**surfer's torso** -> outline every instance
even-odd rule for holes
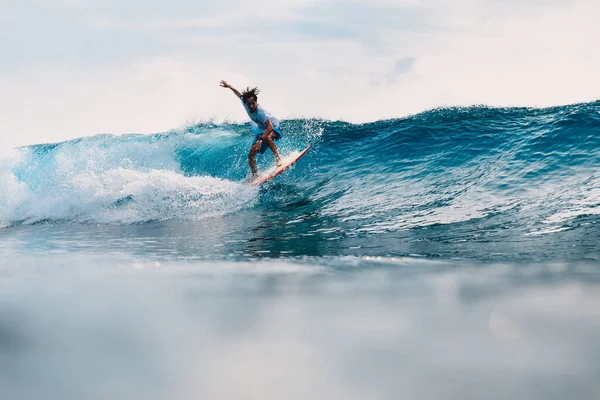
[[[266,122],[270,120],[274,130],[280,134],[281,134],[280,128],[279,126],[280,124],[278,119],[272,116],[269,112],[259,105],[256,108],[253,113],[247,106],[242,99],[242,103],[250,119],[257,125],[258,129],[261,129],[263,132],[267,129]]]

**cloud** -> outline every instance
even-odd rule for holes
[[[396,61],[393,72],[396,74],[404,74],[412,71],[414,67],[415,61],[415,57],[406,57]]]
[[[190,120],[207,118],[246,120],[243,111],[216,84],[223,78],[238,86],[257,85],[263,89],[261,100],[272,113],[282,118],[302,116],[341,119],[356,122],[403,116],[437,106],[480,104],[541,106],[595,100],[600,92],[600,82],[596,78],[600,63],[600,53],[591,51],[599,34],[600,3],[589,0],[512,1],[500,2],[494,0],[445,2],[438,0],[371,1],[301,0],[274,3],[264,0],[198,2],[189,0],[176,0],[168,4],[161,2],[87,0],[14,3],[4,12],[15,17],[0,26],[0,35],[5,38],[0,69],[0,108],[0,133],[11,143],[51,141],[103,132],[154,132],[176,127]]]

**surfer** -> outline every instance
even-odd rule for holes
[[[257,95],[259,92],[258,88],[247,88],[242,94],[224,80],[220,82],[220,87],[229,88],[240,99],[247,113],[251,120],[251,132],[256,135],[255,140],[249,151],[248,159],[252,175],[249,180],[254,180],[258,175],[255,157],[257,153],[263,154],[269,147],[274,155],[276,160],[277,166],[281,166],[281,159],[277,147],[274,142],[282,137],[282,133],[279,126],[279,121],[261,106],[257,102]]]

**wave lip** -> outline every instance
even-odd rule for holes
[[[175,145],[170,138],[159,139],[137,135],[123,138],[103,136],[83,139],[54,145],[32,146],[18,150],[11,157],[5,156],[0,163],[0,182],[3,194],[0,201],[0,220],[3,225],[28,224],[44,221],[57,221],[126,224],[160,220],[196,220],[228,213],[252,204],[254,191],[239,182],[231,181],[211,176],[186,176],[181,170],[174,156]]]
[[[160,220],[191,221],[257,207],[268,213],[292,204],[286,211],[289,221],[302,219],[296,214],[310,205],[314,224],[325,230],[368,235],[470,223],[486,230],[510,229],[513,236],[548,234],[577,229],[577,220],[583,216],[594,218],[599,214],[597,165],[600,158],[600,102],[544,109],[472,107],[437,109],[409,117],[362,124],[306,119],[283,121],[284,139],[278,143],[282,154],[305,147],[310,142],[315,144],[298,165],[264,190],[252,190],[242,183],[248,172],[247,155],[252,138],[247,126],[238,124],[201,124],[170,132],[152,135],[98,136],[49,145],[29,146],[0,156],[0,222],[5,225],[51,220],[123,224]],[[258,159],[260,168],[266,168],[274,159],[268,152]]]

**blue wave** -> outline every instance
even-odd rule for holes
[[[282,153],[302,148],[312,141],[315,145],[295,168],[260,189],[251,189],[242,183],[248,172],[247,155],[252,137],[246,124],[201,124],[170,132],[151,135],[101,135],[53,144],[43,144],[20,148],[0,159],[0,183],[3,195],[0,201],[0,221],[4,226],[45,221],[102,222],[124,224],[161,220],[199,220],[220,215],[261,210],[282,221],[297,219],[323,230],[358,237],[453,226],[455,232],[444,237],[450,241],[489,239],[506,235],[513,238],[554,234],[567,231],[588,232],[600,215],[600,101],[545,109],[472,107],[436,109],[406,118],[385,120],[362,124],[312,119],[289,120],[281,123],[286,136],[279,144]],[[269,152],[259,158],[259,169],[274,162]]]

